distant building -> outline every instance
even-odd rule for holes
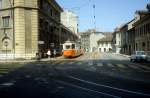
[[[112,33],[104,33],[104,35],[105,37],[99,40],[98,40],[97,44],[98,42],[98,51],[101,52],[111,52],[113,47],[112,45],[112,41],[113,37]]]
[[[113,35],[114,35],[113,38],[114,41],[112,42],[114,42],[115,50],[116,53],[120,53],[121,51],[121,34],[120,29],[121,28],[117,27],[114,32]]]
[[[73,32],[76,34],[78,33],[78,16],[76,14],[69,10],[65,10],[65,11],[61,13],[61,23],[68,28]]]
[[[100,32],[93,30],[88,30],[88,31],[80,33],[81,37],[81,44],[85,52],[90,52],[99,51],[98,48],[99,48],[98,41],[103,38],[105,38],[106,35],[110,33],[111,32]]]
[[[102,33],[104,32],[93,32],[95,33],[91,33],[90,38],[90,52],[92,52],[97,51],[98,47],[98,45],[97,41],[103,38],[104,37],[106,36]]]
[[[80,39],[82,48],[83,48],[85,52],[90,52],[90,34],[92,33],[88,32],[84,32],[80,33],[80,35],[81,38]]]

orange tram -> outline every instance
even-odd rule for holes
[[[75,57],[79,56],[83,54],[83,49],[81,49],[81,45],[77,43],[76,43],[73,41],[66,41],[63,45],[63,56],[68,58],[71,57],[69,58],[74,57]]]

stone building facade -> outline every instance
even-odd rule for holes
[[[90,50],[90,34],[92,33],[88,32],[82,32],[81,34],[80,32],[81,40],[80,38],[81,42],[81,45],[84,50],[84,52],[89,52]]]
[[[0,58],[10,58],[8,59],[22,58],[29,59],[34,58],[40,53],[43,57],[45,52],[46,54],[47,49],[55,48],[58,49],[60,48],[60,43],[65,39],[61,39],[64,32],[68,32],[69,33],[67,37],[65,38],[72,37],[77,39],[77,36],[73,34],[64,27],[61,26],[60,19],[60,15],[63,10],[58,4],[55,0],[0,0],[0,17],[1,15],[0,24]]]
[[[101,39],[97,42],[98,44],[98,51],[101,52],[112,52],[113,48],[112,43],[113,36],[112,33],[108,33],[104,34],[105,36],[105,37]]]
[[[98,41],[104,38],[108,35],[112,33],[108,32],[102,32],[96,31],[92,29],[89,30],[85,32],[80,33],[81,39],[80,38],[81,42],[81,45],[85,52],[95,52],[95,51],[99,52],[99,45]]]
[[[140,15],[140,20],[138,20],[138,21],[134,23],[135,29],[135,49],[137,50],[141,50],[149,52],[150,50],[150,10],[146,11],[138,11],[137,14]]]
[[[121,49],[120,53],[131,55],[134,51],[147,51],[145,52],[150,53],[150,4],[147,5],[147,10],[136,11],[136,17],[134,19],[120,27],[114,32],[115,36],[114,39],[115,37],[116,50],[118,46],[119,46],[120,51]],[[120,43],[120,40],[117,41],[118,37],[117,38],[117,34],[119,34],[121,41]],[[119,42],[120,44],[117,43]]]
[[[113,50],[117,53],[120,53],[121,51],[121,45],[122,47],[121,42],[121,34],[120,29],[121,28],[117,27],[114,32],[113,35],[114,35],[113,38],[113,43],[115,47],[114,46],[115,50]]]

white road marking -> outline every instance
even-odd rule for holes
[[[0,71],[0,74],[6,74],[10,72],[7,71]]]
[[[89,61],[88,64],[89,65],[94,65],[93,61]]]
[[[9,87],[14,85],[15,81],[11,82],[8,82],[0,84],[2,86],[4,86]]]
[[[135,65],[129,65],[127,66],[135,69],[141,69]]]
[[[76,85],[62,81],[56,81],[56,82],[66,85],[70,86],[84,90],[92,92],[101,94],[115,98],[121,98],[121,97],[109,94],[98,91],[86,88]]]
[[[75,62],[69,62],[68,64],[70,65],[74,63]]]
[[[79,65],[83,64],[83,62],[77,62],[77,65]]]
[[[112,89],[125,92],[136,94],[140,95],[149,96],[150,98],[150,94],[147,94],[133,91],[122,89],[110,86],[99,84],[92,82],[80,79],[72,76],[68,76],[69,78],[80,81],[86,83],[87,83],[98,86]]]
[[[116,64],[118,67],[123,68],[127,68],[122,64]]]
[[[143,65],[135,64],[135,66],[136,66],[140,69],[145,72],[150,72],[150,71],[150,67]],[[149,71],[145,71],[145,68],[147,70],[149,70]],[[142,69],[143,67],[144,69]]]
[[[114,65],[110,63],[108,63],[107,66],[112,67],[114,67]]]
[[[59,62],[60,65],[63,65],[64,64],[68,62]]]
[[[97,65],[98,67],[102,67],[103,65],[103,63],[98,63]]]
[[[142,65],[140,67],[144,68],[145,69],[150,70],[150,67]]]

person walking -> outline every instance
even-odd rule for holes
[[[54,49],[53,53],[54,55],[54,59],[56,56],[56,49]]]
[[[48,57],[50,60],[51,54],[50,48],[47,52]]]

